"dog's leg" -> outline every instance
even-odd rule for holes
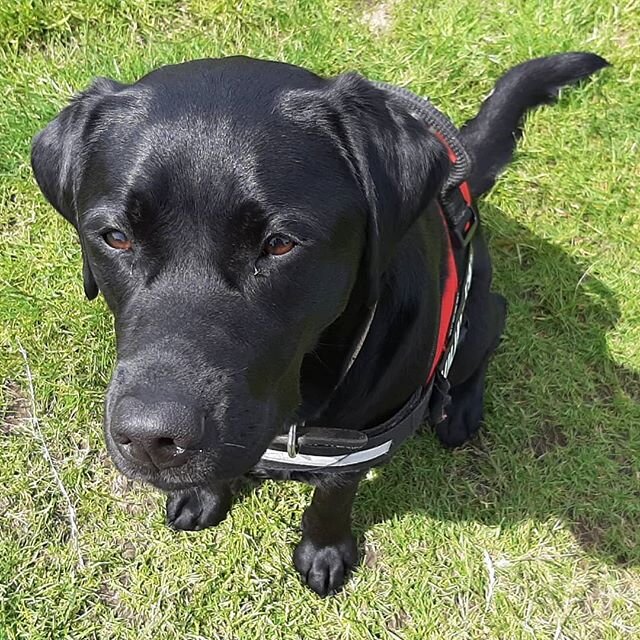
[[[451,402],[446,409],[447,417],[435,427],[436,433],[441,443],[448,447],[457,447],[473,437],[479,429],[483,418],[485,377],[490,358],[488,354],[485,359],[473,374],[464,382],[452,388],[450,392]]]
[[[316,486],[311,505],[305,510],[302,521],[303,536],[294,553],[294,563],[303,580],[313,591],[322,596],[335,592],[342,587],[349,571],[357,564],[358,558],[357,545],[351,529],[351,509],[362,473],[341,476],[338,480],[331,478],[331,484]]]
[[[174,529],[196,531],[217,525],[225,518],[231,506],[232,500],[232,491],[229,483],[221,483],[207,487],[197,487],[171,492],[167,495],[166,508],[166,516],[168,525]]]
[[[477,433],[483,418],[485,378],[490,358],[499,343],[506,317],[506,300],[498,294],[490,293],[482,316],[485,322],[474,322],[473,314],[478,309],[471,308],[470,333],[466,339],[475,344],[468,350],[477,352],[478,346],[483,345],[484,356],[474,369],[463,350],[462,359],[453,365],[451,379],[462,378],[462,381],[454,385],[450,391],[451,401],[446,410],[447,417],[435,427],[437,436],[445,446],[454,447],[461,445]],[[474,372],[465,379],[463,370],[466,366]],[[487,318],[492,318],[492,322],[486,322]],[[474,326],[478,331],[474,333]]]

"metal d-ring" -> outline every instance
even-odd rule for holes
[[[297,424],[293,422],[290,426],[288,434],[287,447],[287,453],[290,458],[295,458],[298,453],[297,430]]]

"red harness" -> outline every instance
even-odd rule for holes
[[[437,366],[440,362],[445,352],[453,318],[459,287],[459,281],[456,262],[450,234],[447,234],[447,275],[444,284],[441,301],[439,329],[434,356],[425,384],[426,385],[432,382]],[[441,206],[438,207],[444,224],[447,224],[443,210]]]

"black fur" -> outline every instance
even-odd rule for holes
[[[199,529],[219,523],[230,509],[233,480],[250,472],[275,434],[294,419],[352,428],[378,423],[393,413],[423,381],[436,338],[447,241],[435,201],[449,165],[442,145],[398,100],[354,73],[327,80],[291,65],[231,57],[163,67],[130,86],[99,79],[33,139],[32,165],[39,185],[50,203],[77,228],[83,250],[85,293],[91,299],[101,290],[115,316],[118,358],[105,402],[105,436],[114,463],[126,474],[168,491],[167,518],[173,528]],[[462,133],[475,160],[470,183],[477,196],[489,188],[511,157],[524,111],[556,95],[559,86],[581,79],[607,63],[593,54],[565,54],[524,63],[508,72]],[[491,290],[491,263],[481,228],[474,239],[476,261],[466,318],[467,334],[450,373],[453,401],[437,433],[444,444],[458,445],[476,432],[481,421],[485,370],[505,324],[506,302]],[[294,555],[295,566],[312,589],[322,595],[338,590],[358,558],[349,520],[360,475],[281,474],[316,484],[313,501],[303,517],[303,538]],[[378,301],[373,327],[353,368],[327,404],[369,307]],[[265,241],[275,233],[288,235],[297,245],[282,257],[266,254]],[[106,234],[116,228],[134,243],[128,252],[108,245]]]

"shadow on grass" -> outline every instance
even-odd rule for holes
[[[435,520],[472,521],[513,529],[525,520],[543,521],[560,520],[568,526],[584,549],[611,563],[640,564],[640,473],[639,469],[640,375],[617,365],[608,354],[606,334],[620,316],[613,294],[602,283],[588,275],[587,267],[510,219],[498,209],[486,205],[481,208],[489,227],[495,272],[495,289],[508,297],[510,309],[505,338],[490,367],[485,409],[485,424],[478,438],[456,451],[445,451],[429,431],[419,434],[370,480],[362,482],[353,517],[358,535],[376,523],[409,512],[422,512]]]

